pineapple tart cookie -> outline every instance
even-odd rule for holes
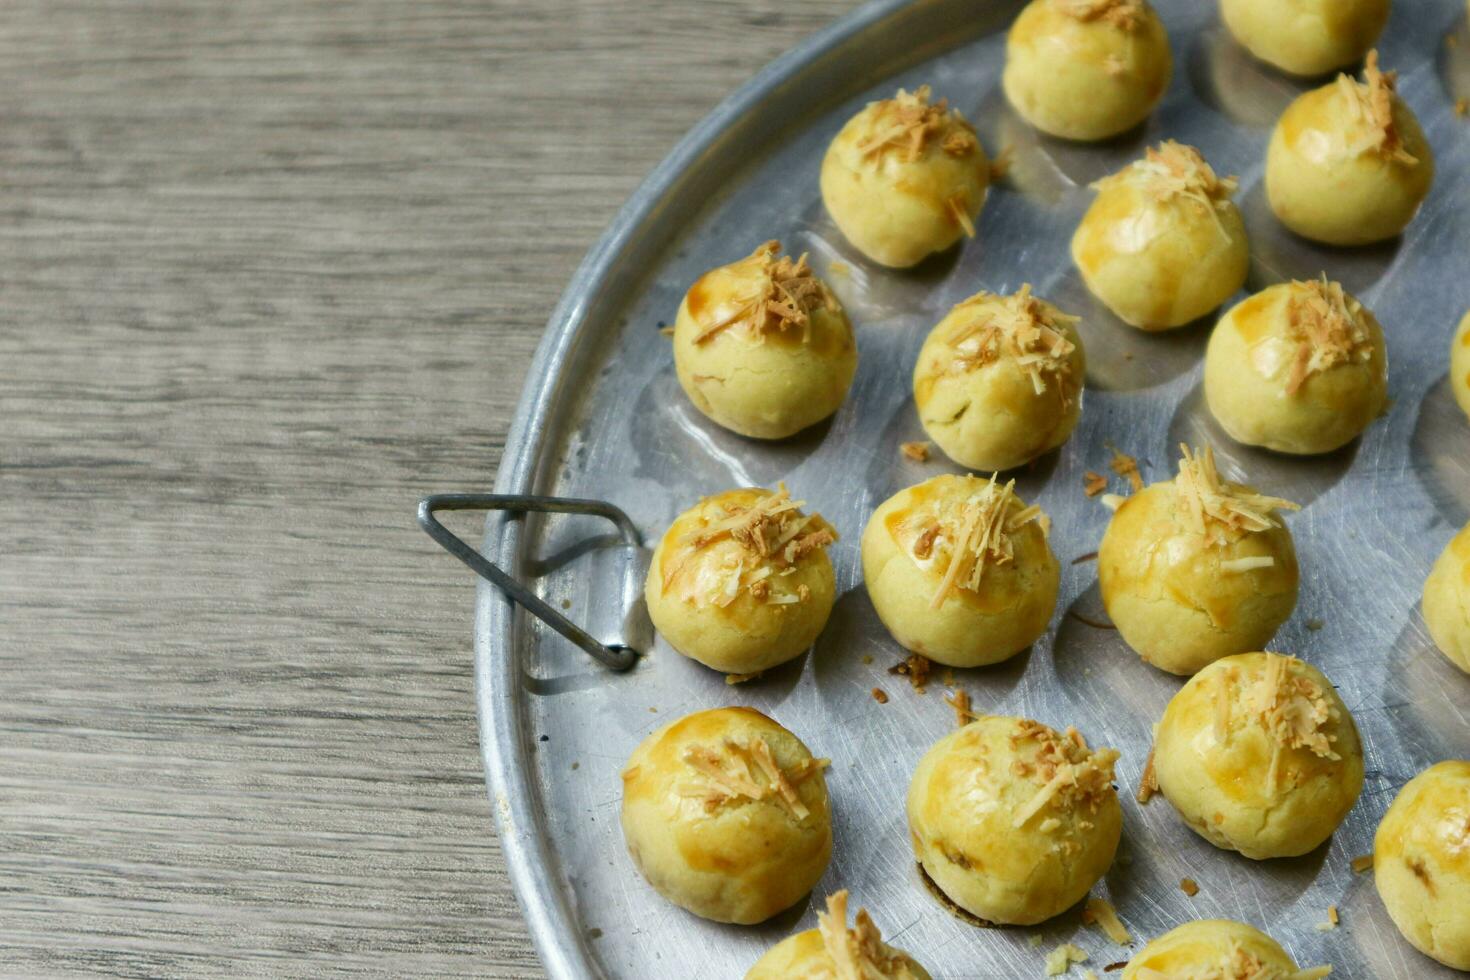
[[[949,667],[973,667],[997,663],[1025,649],[1045,631],[1056,605],[1061,569],[1048,544],[1049,520],[1037,505],[1028,506],[1014,494],[1014,481],[1001,485],[994,476],[987,480],[971,475],[942,475],[897,493],[877,508],[865,528],[860,546],[867,590],[881,621],[901,646]]]
[[[816,758],[789,730],[754,709],[740,707],[700,711],[657,729],[635,749],[623,773],[622,829],[632,859],[646,879],[664,898],[704,919],[740,924],[756,924],[797,903],[819,881],[830,859],[832,840],[828,794],[823,771],[830,761]]]
[[[1249,245],[1241,215],[1231,198],[1237,187],[1235,178],[1220,178],[1196,149],[1169,140],[1117,173],[1094,184],[1098,194],[1076,231],[1070,245],[1073,258],[1090,292],[1121,320],[1146,331],[1168,330],[1193,322],[1218,307],[1244,285],[1249,267]]]
[[[1099,550],[1099,585],[1106,610],[1125,641],[1149,663],[1173,674],[1190,675],[1223,656],[1262,649],[1289,616],[1296,603],[1299,575],[1292,538],[1276,512],[1299,509],[1292,503],[1220,479],[1210,447],[1196,454],[1183,445],[1177,479],[1153,484],[1121,502],[1110,521]]]
[[[1332,245],[1362,245],[1392,238],[1403,232],[1429,191],[1434,175],[1434,157],[1414,114],[1395,92],[1395,73],[1380,71],[1376,52],[1369,53],[1362,83],[1343,74],[1334,82],[1298,97],[1286,110],[1272,134],[1264,179],[1270,206],[1282,223],[1300,236]]]
[[[1231,35],[1256,58],[1287,73],[1303,77],[1317,76],[1358,63],[1378,39],[1389,17],[1392,0],[1220,0],[1221,16]]]
[[[1164,25],[1146,0],[1034,0],[1022,10],[1008,33],[1003,83],[1004,92],[1015,111],[1036,129],[1053,136],[1080,141],[1098,141],[1129,130],[1145,120],[1164,95],[1172,75],[1172,58]]]
[[[1212,333],[1205,358],[1204,392],[1211,414],[1235,441],[1290,454],[1319,454],[1336,450],[1359,436],[1387,406],[1387,356],[1383,331],[1373,314],[1340,286],[1323,279],[1275,285],[1246,299],[1226,313]]]
[[[1158,727],[1140,798],[1146,799],[1156,789],[1173,805],[1188,826],[1214,845],[1257,860],[1306,854],[1329,838],[1355,803],[1364,781],[1362,751],[1354,721],[1328,679],[1315,668],[1295,658],[1271,653],[1248,653],[1226,657],[1207,666],[1187,682],[1171,700]]]
[[[1407,940],[1422,953],[1454,969],[1470,972],[1470,760],[1442,761],[1419,774],[1402,788],[1380,823],[1375,837],[1373,866],[1376,889],[1394,923]]]
[[[1470,525],[1466,525],[1448,545],[1435,564],[1425,583],[1423,599],[1423,612],[1427,627],[1436,645],[1460,670],[1470,673]]]
[[[826,548],[836,540],[835,530],[817,514],[803,514],[804,501],[793,501],[783,484],[775,493],[759,488],[736,489],[705,498],[674,521],[654,551],[645,587],[645,600],[654,627],[678,652],[716,670],[740,674],[757,673],[798,656],[811,646],[827,622],[835,600],[835,578]]]
[[[971,124],[943,99],[932,102],[929,86],[922,86],[912,93],[900,89],[894,98],[870,103],[847,123],[830,144],[820,169],[820,189],[828,213],[849,242],[872,261],[893,268],[909,268],[932,254],[947,250],[963,236],[975,237],[975,222],[986,200],[991,166]]]
[[[1450,380],[1451,388],[1458,403],[1467,416],[1470,416],[1470,313],[1461,322],[1451,350],[1450,361]]]
[[[885,944],[879,931],[865,909],[859,909],[852,929],[846,926],[848,893],[844,890],[828,897],[826,912],[818,912],[818,928],[793,935],[771,949],[746,974],[745,980],[931,980],[930,974],[906,953]]]
[[[922,758],[911,781],[907,803],[910,831],[917,860],[936,887],[958,907],[993,924],[1030,925],[1049,919],[1079,902],[1112,864],[1121,833],[1122,811],[1111,781],[1118,752],[1107,748],[1092,750],[1074,728],[1061,734],[1037,722],[1021,718],[984,716],[938,741]]]
[[[810,268],[804,255],[795,260],[780,254],[780,242],[769,241],[743,260],[707,272],[691,286],[679,308],[672,337],[676,372],[682,388],[699,411],[719,425],[744,436],[765,439],[785,438],[828,417],[842,404],[856,371],[857,354],[852,327],[838,300]]]
[[[931,330],[920,352],[913,376],[915,402],[925,433],[956,463],[975,470],[1002,471],[1019,467],[1067,442],[1080,416],[1085,370],[1084,348],[1075,328],[1079,319],[1034,296],[1028,284],[1009,297],[983,291],[958,304]]]
[[[1331,966],[1300,969],[1286,951],[1268,935],[1245,923],[1217,919],[1193,921],[1180,926],[1151,941],[1132,957],[1121,974],[1122,980],[1320,980],[1332,973]]]

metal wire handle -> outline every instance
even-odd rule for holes
[[[521,513],[530,512],[580,514],[604,517],[616,525],[624,543],[632,548],[642,547],[641,536],[627,515],[617,507],[604,501],[527,495],[457,493],[432,495],[421,499],[418,509],[418,523],[428,535],[475,572],[501,589],[515,602],[609,668],[620,671],[630,669],[638,659],[637,651],[627,646],[603,644],[449,530],[435,516],[437,511],[483,510]]]

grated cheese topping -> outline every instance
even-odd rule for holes
[[[818,930],[835,972],[836,980],[915,980],[916,975],[910,968],[908,956],[882,942],[881,934],[865,909],[859,909],[852,929],[846,927],[848,892],[843,889],[827,898],[827,911],[818,911]]]
[[[921,567],[930,563],[944,572],[929,605],[936,610],[957,589],[978,591],[988,568],[1012,563],[1015,556],[1013,536],[1025,525],[1035,522],[1046,535],[1051,522],[1038,505],[1025,506],[1014,492],[1015,480],[1000,486],[995,475],[986,481],[969,474],[963,478],[969,491],[963,498],[932,511],[920,511],[906,522],[905,531],[914,533],[909,553]]]
[[[1112,447],[1113,456],[1109,464],[1110,468],[1115,474],[1128,480],[1135,494],[1144,488],[1143,480],[1137,462],[1135,458]]]
[[[712,546],[727,541],[735,544],[693,597],[696,604],[707,602],[720,607],[728,606],[744,593],[765,604],[783,605],[800,603],[810,599],[810,589],[802,583],[791,590],[785,581],[807,557],[837,541],[836,532],[818,514],[806,515],[800,512],[806,501],[793,501],[783,482],[774,493],[765,493],[749,504],[714,503],[699,516],[703,524],[678,542],[674,561],[666,555],[662,563],[662,588],[666,593],[694,558]]]
[[[805,759],[789,769],[783,769],[776,761],[768,743],[759,736],[746,739],[726,737],[717,748],[706,746],[691,746],[685,752],[683,760],[700,777],[696,782],[681,789],[680,795],[700,801],[710,813],[729,800],[746,799],[758,802],[773,799],[799,821],[811,814],[799,795],[797,787],[814,774],[831,765],[828,759]]]
[[[1048,977],[1060,976],[1068,972],[1073,964],[1086,962],[1089,958],[1087,953],[1078,946],[1068,943],[1058,947],[1046,956],[1045,963],[1046,973]]]
[[[1066,336],[1066,329],[1081,320],[1032,295],[1030,284],[1023,284],[1018,292],[1008,297],[982,291],[955,306],[955,312],[976,308],[977,315],[961,320],[944,341],[954,354],[948,370],[954,374],[968,373],[1007,358],[1014,360],[1031,379],[1034,391],[1039,395],[1047,390],[1048,381],[1067,377],[1072,371],[1071,357],[1077,346]]]
[[[1348,142],[1347,151],[1352,157],[1372,152],[1405,166],[1417,166],[1420,161],[1406,150],[1393,117],[1393,103],[1398,73],[1380,71],[1377,51],[1373,50],[1367,55],[1363,82],[1359,83],[1346,74],[1339,74],[1336,83],[1346,102],[1354,124],[1359,132],[1358,139]]]
[[[1345,363],[1366,363],[1371,360],[1373,351],[1372,339],[1363,319],[1361,304],[1346,294],[1339,282],[1329,282],[1324,274],[1320,280],[1293,282],[1294,291],[1287,305],[1287,337],[1296,347],[1290,366],[1286,389],[1288,395],[1296,395],[1309,377]]]
[[[979,146],[974,128],[957,109],[951,109],[946,99],[931,102],[931,87],[923,84],[911,93],[901,88],[894,98],[875,103],[873,124],[877,131],[859,143],[856,148],[864,160],[880,160],[890,152],[901,151],[903,162],[918,162],[930,145],[938,145],[943,153],[955,157],[965,157],[975,152]]]
[[[1232,176],[1220,177],[1196,148],[1169,139],[1155,148],[1147,148],[1144,159],[1133,163],[1119,173],[1096,182],[1093,186],[1099,189],[1117,181],[1126,181],[1139,187],[1161,204],[1177,200],[1185,201],[1213,217],[1223,234],[1225,228],[1220,224],[1219,212],[1229,209],[1232,196],[1238,188],[1238,179]]]
[[[1083,915],[1085,922],[1098,924],[1115,944],[1125,946],[1132,942],[1132,937],[1119,918],[1115,908],[1111,903],[1101,898],[1088,897]]]
[[[1241,692],[1240,702],[1247,716],[1255,718],[1274,742],[1272,756],[1266,776],[1266,792],[1274,795],[1279,775],[1280,758],[1285,749],[1305,748],[1321,758],[1337,761],[1342,757],[1331,747],[1337,736],[1328,732],[1340,719],[1340,711],[1328,701],[1321,686],[1310,677],[1291,671],[1291,665],[1301,663],[1294,658],[1266,652],[1265,668],[1260,677]]]
[[[1182,456],[1174,483],[1186,518],[1196,532],[1205,538],[1207,544],[1217,547],[1228,545],[1250,533],[1264,531],[1281,526],[1274,512],[1278,510],[1299,510],[1299,505],[1284,499],[1263,495],[1248,487],[1223,482],[1219,477],[1212,448],[1207,446],[1202,450],[1192,452],[1188,445],[1180,444]]]
[[[819,309],[836,312],[840,308],[834,296],[808,265],[806,252],[796,259],[780,255],[780,241],[772,240],[761,245],[746,259],[731,267],[737,276],[748,270],[754,272],[758,285],[731,313],[703,326],[692,342],[702,345],[724,331],[738,328],[747,339],[762,344],[767,333],[801,329],[804,342],[810,340],[811,314]]]
[[[1112,790],[1113,767],[1120,754],[1110,747],[1091,750],[1075,728],[1068,728],[1063,735],[1040,723],[1023,719],[1009,739],[1011,747],[1019,755],[1011,763],[1012,774],[1030,780],[1041,788],[1013,814],[1012,826],[1019,829],[1048,806],[1068,814],[1084,808],[1093,813]],[[1023,746],[1035,746],[1034,752],[1022,754]]]
[[[1054,4],[1066,15],[1083,22],[1101,21],[1126,31],[1136,30],[1143,22],[1148,8],[1142,0],[1054,0]]]

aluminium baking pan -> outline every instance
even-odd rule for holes
[[[1271,219],[1262,195],[1263,152],[1273,120],[1303,85],[1256,65],[1223,33],[1211,2],[1154,0],[1171,34],[1176,76],[1161,108],[1141,130],[1101,145],[1067,144],[1035,136],[1006,107],[998,89],[1005,27],[1022,4],[979,0],[877,0],[778,59],[698,125],[642,185],[580,267],[549,323],[510,433],[496,491],[612,501],[637,530],[616,536],[588,518],[490,515],[482,553],[567,617],[614,637],[643,539],[655,540],[675,515],[702,495],[739,485],[787,485],[844,534],[832,551],[841,598],[813,652],[738,687],[658,644],[629,671],[608,670],[482,581],[476,604],[476,671],[484,766],[510,872],[544,965],[554,977],[737,978],[769,945],[815,921],[808,903],[754,929],[705,923],[662,901],[631,866],[618,826],[619,772],[630,750],[653,728],[693,709],[747,703],[769,713],[829,758],[836,854],[816,896],[847,887],[895,943],[915,953],[937,977],[1040,977],[1042,953],[1065,940],[1082,945],[1096,970],[1130,955],[1070,912],[1036,929],[978,929],[949,915],[920,884],[909,849],[902,802],[914,762],[955,723],[936,683],[922,696],[885,670],[902,656],[877,620],[861,584],[856,542],[869,511],[894,490],[953,468],[903,459],[899,443],[920,437],[907,377],[924,334],[950,305],[981,288],[1009,292],[1023,284],[1081,316],[1090,365],[1082,421],[1068,445],[1018,476],[1018,491],[1050,512],[1064,581],[1053,627],[1030,651],[992,669],[955,672],[979,711],[1027,715],[1117,748],[1126,827],[1116,866],[1098,887],[1140,940],[1192,918],[1227,916],[1266,927],[1304,966],[1331,962],[1342,977],[1452,977],[1397,936],[1366,876],[1350,871],[1399,785],[1435,760],[1470,757],[1470,681],[1431,648],[1416,603],[1432,560],[1470,513],[1470,426],[1455,407],[1446,380],[1448,337],[1470,300],[1470,127],[1453,112],[1467,79],[1460,0],[1399,0],[1380,46],[1438,154],[1437,186],[1402,241],[1357,251],[1319,248],[1292,238]],[[1105,469],[1111,444],[1139,458],[1146,479],[1168,478],[1177,442],[1214,442],[1226,472],[1304,505],[1291,524],[1304,569],[1299,609],[1272,645],[1319,665],[1339,688],[1363,733],[1367,778],[1360,802],[1328,845],[1301,859],[1257,863],[1213,848],[1185,828],[1165,801],[1133,803],[1155,721],[1181,681],[1145,666],[1106,628],[1091,562],[1109,513],[1081,492],[1084,471]],[[1199,146],[1220,172],[1237,174],[1254,256],[1249,289],[1327,272],[1374,309],[1388,333],[1392,410],[1357,443],[1323,459],[1291,459],[1233,446],[1203,412],[1198,379],[1208,323],[1167,336],[1145,336],[1120,325],[1088,297],[1068,259],[1066,242],[1091,197],[1087,185],[1166,137]],[[664,336],[685,287],[705,269],[737,259],[770,237],[811,258],[849,308],[862,359],[848,402],[830,423],[779,444],[743,440],[706,423],[681,396]],[[1011,151],[1011,175],[986,204],[977,240],[910,273],[885,272],[854,255],[823,214],[816,183],[821,152],[844,120],[865,102],[925,82],[966,112],[990,152]],[[1332,904],[1342,912],[1339,929],[1318,930]],[[1177,885],[1187,875],[1202,889],[1191,899]]]

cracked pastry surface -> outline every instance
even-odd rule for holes
[[[1220,0],[1220,14],[1231,35],[1256,58],[1290,74],[1306,77],[1317,76],[1358,63],[1378,39],[1390,14],[1391,0]]]
[[[1221,305],[1244,284],[1249,269],[1249,245],[1241,214],[1231,198],[1236,189],[1236,179],[1218,176],[1196,149],[1170,140],[1147,151],[1145,158],[1094,184],[1097,195],[1072,237],[1071,254],[1090,292],[1127,324],[1149,331],[1166,330],[1193,322]]]
[[[865,909],[859,909],[853,927],[847,927],[848,892],[843,890],[828,897],[825,911],[818,911],[819,927],[793,935],[772,948],[746,973],[745,980],[931,980],[930,974],[909,955],[884,943],[880,933]]]
[[[829,761],[815,757],[795,735],[762,713],[750,708],[725,708],[696,712],[652,732],[633,752],[623,772],[622,828],[630,855],[644,877],[664,898],[702,918],[740,924],[759,923],[803,898],[823,874],[831,856],[832,840],[828,795],[823,772]]]
[[[1010,105],[1031,125],[1049,135],[1080,141],[1101,140],[1128,130],[1147,119],[1168,88],[1173,68],[1167,34],[1157,14],[1145,0],[1031,0],[1012,25],[1007,40],[1003,87]]]
[[[1177,479],[1155,483],[1125,499],[1112,516],[1099,549],[1098,567],[1101,596],[1111,620],[1125,640],[1145,661],[1174,674],[1189,675],[1224,656],[1263,649],[1295,607],[1300,575],[1291,535],[1277,514],[1296,505],[1220,479],[1211,448],[1195,453],[1183,446]]]
[[[1377,891],[1399,931],[1417,950],[1454,969],[1470,971],[1470,840],[1470,760],[1441,761],[1414,777],[1402,788],[1381,821],[1375,835],[1373,875]]]
[[[909,268],[932,254],[947,250],[963,237],[975,237],[975,223],[986,200],[990,176],[990,163],[970,123],[943,99],[934,100],[928,85],[911,92],[900,89],[893,98],[870,103],[845,124],[827,149],[820,169],[820,187],[826,209],[847,240],[870,260],[892,268]]]
[[[1224,315],[1211,335],[1205,358],[1204,393],[1212,415],[1235,441],[1291,454],[1316,454],[1334,451],[1355,439],[1383,412],[1387,404],[1387,356],[1383,331],[1374,314],[1325,276],[1319,280],[1289,282],[1273,286],[1246,299]]]
[[[1470,524],[1452,539],[1436,562],[1425,582],[1423,598],[1423,612],[1427,628],[1438,649],[1460,670],[1470,673]]]
[[[1250,925],[1232,920],[1212,919],[1188,922],[1152,940],[1129,960],[1121,975],[1122,980],[1319,980],[1331,973],[1330,967],[1300,969],[1287,952],[1270,936]]]
[[[915,405],[926,434],[953,460],[971,469],[990,471],[1012,470],[1066,443],[1080,418],[1086,359],[1074,318],[1032,294],[1029,284],[1008,297],[983,291],[957,304],[929,333],[920,351],[913,375]]]
[[[860,546],[866,587],[881,621],[902,647],[950,667],[971,667],[997,663],[1023,650],[1044,632],[1055,609],[1061,569],[1048,544],[1049,520],[1037,505],[1028,506],[1014,494],[1013,484],[971,475],[942,475],[896,493],[876,509],[865,528]]]
[[[1470,418],[1470,313],[1462,319],[1452,345],[1450,356],[1450,386],[1459,406]]]
[[[774,492],[759,488],[736,489],[705,498],[674,520],[654,551],[643,593],[654,628],[680,653],[716,670],[736,674],[754,674],[796,657],[811,646],[827,622],[835,600],[835,579],[826,548],[837,539],[835,530],[821,516],[802,512],[804,501],[792,500],[784,485]]]
[[[1271,208],[1281,222],[1300,236],[1333,245],[1362,245],[1394,238],[1410,223],[1430,189],[1435,169],[1433,153],[1413,112],[1397,94],[1394,73],[1380,71],[1376,52],[1369,52],[1362,83],[1342,74],[1332,83],[1301,95],[1288,107],[1275,127],[1268,151],[1264,183]]]
[[[844,401],[856,369],[857,353],[852,327],[840,303],[807,263],[805,254],[795,259],[780,254],[780,242],[769,241],[746,258],[706,273],[690,287],[679,308],[673,332],[674,361],[679,384],[699,411],[724,428],[753,438],[774,439],[788,437],[832,415]]]
[[[1173,696],[1156,731],[1152,761],[1153,782],[1190,828],[1215,845],[1257,860],[1306,854],[1328,839],[1350,810],[1361,791],[1364,775],[1361,745],[1353,719],[1328,679],[1316,668],[1292,657],[1271,653],[1246,653],[1223,658],[1202,669]]]
[[[1121,809],[1111,782],[1118,753],[1110,748],[1090,749],[1074,728],[1062,733],[1022,717],[981,717],[935,743],[919,762],[908,791],[907,810],[915,857],[934,884],[960,908],[992,923],[1026,925],[1050,919],[1079,901],[1112,864],[1121,832]]]

